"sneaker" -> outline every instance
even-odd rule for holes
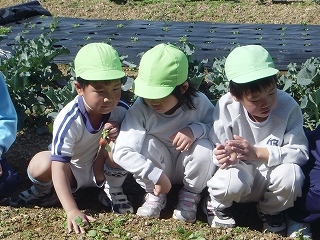
[[[36,188],[33,185],[31,188],[24,191],[20,193],[17,197],[9,198],[8,199],[10,206],[17,207],[22,207],[30,205],[34,205],[42,207],[46,207],[55,206],[59,204],[60,202],[57,196],[53,187],[49,193],[44,193],[38,192]]]
[[[181,189],[179,193],[179,201],[177,206],[173,214],[173,218],[179,220],[191,223],[194,223],[196,220],[197,206],[199,202],[201,197],[200,194],[193,193],[188,191],[184,189]]]
[[[303,238],[304,239],[312,239],[312,234],[310,230],[310,225],[307,223],[302,223],[296,222],[287,217],[287,237],[288,237],[296,239],[296,238],[301,239],[302,236]]]
[[[216,227],[218,226],[228,228],[233,228],[237,225],[232,215],[231,208],[231,207],[226,208],[222,210],[218,210],[218,209],[213,207],[210,200],[209,196],[203,203],[202,208],[203,206],[203,210],[207,217],[208,224],[212,227]]]
[[[145,200],[144,204],[140,207],[138,209],[136,214],[140,216],[148,217],[159,218],[161,210],[165,208],[167,200],[165,194],[161,194],[160,196],[156,196],[152,193],[147,193],[145,196]]]
[[[258,213],[260,218],[263,222],[263,232],[271,232],[279,234],[283,236],[287,235],[286,234],[286,229],[285,216],[283,212],[273,215],[265,214],[258,210]]]
[[[108,188],[105,188],[99,193],[98,198],[99,202],[105,206],[110,207],[112,208],[112,212],[116,213],[121,214],[133,213],[134,212],[132,204],[129,200],[128,202],[127,196],[123,193],[123,191],[122,187],[112,187]]]

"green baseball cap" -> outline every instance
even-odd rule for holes
[[[105,43],[89,43],[81,48],[78,52],[76,56],[74,61],[76,77],[80,77],[85,80],[91,81],[96,80],[98,81],[119,79],[125,76],[119,56],[116,50],[111,46]]]
[[[173,45],[161,43],[144,53],[141,59],[137,78],[135,79],[133,89],[135,94],[138,96],[149,99],[159,99],[167,96],[171,94],[175,87],[183,83],[187,80],[188,74],[188,61],[186,56],[183,52]]]
[[[259,45],[249,45],[245,46],[237,47],[230,52],[226,59],[225,66],[225,72],[227,77],[229,81],[232,80],[233,82],[241,84],[250,82],[277,74],[279,70],[275,68],[272,58],[266,49]]]

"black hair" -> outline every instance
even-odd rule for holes
[[[103,80],[87,80],[80,78],[82,77],[77,77],[77,79],[76,80],[83,90],[86,86],[87,86],[93,83],[100,83],[108,85],[112,82],[119,81],[122,79],[108,80],[109,81]]]
[[[233,82],[234,81],[230,80],[229,85],[229,92],[235,97],[240,100],[242,99],[244,95],[250,94],[256,92],[260,92],[265,89],[266,89],[271,86],[277,86],[278,79],[276,74],[271,76],[263,78],[250,82],[241,84]]]
[[[194,104],[193,98],[197,96],[197,94],[196,94],[198,91],[194,86],[190,80],[185,81],[188,82],[189,86],[187,90],[182,94],[181,92],[181,88],[184,83],[175,87],[171,94],[175,96],[178,100],[178,101],[181,105],[181,106],[184,110],[187,109],[191,109],[189,110],[196,109],[196,108]]]

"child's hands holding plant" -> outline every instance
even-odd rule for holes
[[[117,136],[119,135],[120,127],[118,123],[116,122],[107,122],[104,126],[104,130],[107,130],[108,132],[107,139],[112,142],[116,140]]]
[[[237,154],[238,153],[234,152],[229,144],[217,144],[215,150],[214,148],[214,153],[219,164],[221,169],[224,169],[230,165],[232,165],[236,163],[238,161]]]
[[[109,152],[111,152],[111,148],[109,144],[110,142],[114,142],[119,133],[119,124],[116,122],[109,122],[105,124],[102,133],[99,143],[99,152],[102,146],[103,147]]]
[[[226,144],[230,147],[231,151],[236,153],[237,157],[237,159],[242,160],[261,160],[267,162],[269,158],[269,152],[267,148],[256,147],[252,145],[245,139],[237,135],[233,135],[234,139],[232,140],[228,140]]]

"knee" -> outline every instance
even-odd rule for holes
[[[51,153],[48,151],[44,151],[36,154],[31,160],[28,166],[28,168],[27,170],[29,175],[30,175],[34,178],[38,179],[40,176],[40,178],[43,176],[51,176]]]
[[[281,186],[285,189],[292,190],[293,188],[300,193],[303,186],[305,177],[301,168],[301,167],[295,164],[282,164],[277,167],[274,170],[271,175],[271,181],[275,184]]]
[[[251,191],[253,183],[253,176],[244,171],[239,170],[235,167],[229,167],[231,168],[223,169],[219,169],[214,175],[208,182],[208,186],[211,192],[211,190],[215,191],[215,190],[224,192],[224,194],[230,195],[241,196],[245,196],[251,193]]]

